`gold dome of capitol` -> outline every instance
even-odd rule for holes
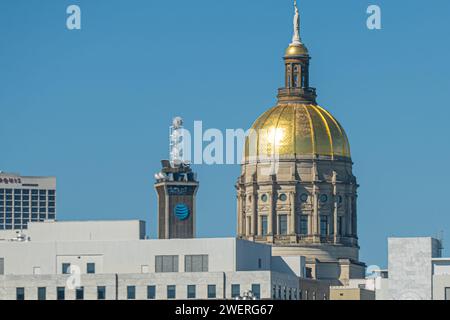
[[[351,158],[349,143],[345,132],[343,128],[335,118],[327,111],[321,107],[315,104],[293,103],[280,104],[270,109],[263,114],[256,120],[251,129],[254,134],[246,143],[245,156],[246,160],[257,159],[266,159],[272,157],[275,153],[281,158],[287,158],[307,156],[323,156]]]
[[[263,161],[277,156],[282,159],[312,158],[318,156],[326,156],[334,159],[339,157],[349,159],[351,158],[349,143],[344,129],[330,113],[316,103],[316,90],[310,86],[309,79],[310,56],[307,48],[301,40],[300,33],[300,18],[298,8],[294,2],[295,11],[294,22],[294,33],[292,41],[285,52],[284,58],[285,64],[285,87],[278,89],[278,104],[261,115],[252,126],[245,147],[245,162]]]

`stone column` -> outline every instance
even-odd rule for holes
[[[241,194],[238,190],[239,194],[237,196],[237,232],[238,236],[242,235],[242,221],[243,213],[241,197]]]
[[[273,229],[274,225],[274,213],[273,196],[273,192],[269,192],[268,196],[270,201],[269,208],[268,220],[267,225],[268,223],[267,230],[268,235],[274,235],[276,232],[275,233]]]
[[[294,192],[290,192],[289,195],[289,199],[291,207],[290,218],[290,223],[289,234],[294,235],[297,233],[296,230],[296,203],[295,194]]]

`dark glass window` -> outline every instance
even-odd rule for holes
[[[281,235],[287,235],[287,215],[280,215],[279,218],[279,231]]]
[[[6,193],[7,195],[11,195],[12,193],[12,189],[6,189]]]
[[[328,235],[328,217],[323,215],[320,218],[320,231],[321,235]]]
[[[153,285],[149,285],[151,286],[147,286],[147,299],[155,299],[156,297],[156,287]]]
[[[18,287],[20,288],[16,288],[16,300],[25,300],[25,289],[22,287]]]
[[[106,298],[106,287],[104,286],[98,286],[97,289],[97,299],[100,300],[105,300]]]
[[[19,200],[19,202],[22,198],[21,195],[15,195],[14,198],[14,200]]]
[[[87,274],[95,274],[95,263],[87,263]]]
[[[84,300],[84,287],[78,287],[80,288],[76,288],[76,300]]]
[[[70,274],[70,268],[71,264],[69,263],[62,263],[62,274]]]
[[[262,235],[265,236],[267,235],[268,231],[268,217],[266,216],[262,216],[261,219]]]
[[[127,286],[127,299],[130,300],[134,300],[136,297],[136,287],[134,286]]]
[[[46,190],[39,190],[39,194],[42,195],[46,195]]]
[[[55,208],[49,208],[48,211],[50,213],[55,213]]]
[[[300,218],[300,226],[299,231],[301,235],[308,235],[308,216],[306,215],[301,215]]]
[[[5,189],[0,189],[0,195],[3,195],[5,193]]]
[[[190,299],[195,299],[196,297],[196,286],[194,285],[188,285],[187,288],[187,298]]]
[[[57,300],[65,300],[65,287],[57,287]]]
[[[46,300],[46,288],[44,287],[38,287],[37,290],[38,300]]]
[[[258,299],[260,299],[260,292],[261,292],[260,288],[260,284],[252,284],[252,288],[251,290],[254,296]]]
[[[23,192],[21,193],[29,195],[30,191],[29,189],[25,189],[21,191]]]
[[[38,190],[31,190],[31,194],[33,195],[37,195],[38,194]]]
[[[50,207],[54,207],[55,206],[55,202],[49,202],[48,205]]]
[[[209,285],[207,286],[207,290],[208,298],[211,299],[215,299],[216,297],[216,285]]]
[[[46,201],[46,196],[39,196],[39,200],[42,201]]]
[[[48,194],[51,195],[55,195],[55,190],[48,190]]]
[[[231,292],[232,298],[235,298],[240,296],[240,285],[238,284],[232,284],[231,287]]]
[[[342,236],[343,234],[343,217],[341,216],[338,217],[337,225],[338,235]]]
[[[175,299],[176,297],[176,286],[174,285],[168,285],[167,288],[167,299]]]

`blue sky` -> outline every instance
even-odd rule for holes
[[[0,4],[0,131],[1,144],[0,170],[28,175],[55,175],[58,179],[58,219],[146,219],[151,237],[156,235],[156,197],[153,187],[153,174],[160,169],[160,159],[168,157],[168,125],[174,115],[182,115],[189,129],[195,120],[202,120],[204,128],[248,128],[257,117],[276,102],[276,90],[283,82],[282,55],[292,36],[292,0],[169,1],[123,0],[70,1],[66,0],[2,0]],[[436,235],[440,230],[450,234],[450,211],[447,203],[450,177],[449,118],[450,86],[448,0],[421,1],[353,0],[302,0],[300,4],[303,38],[312,56],[311,83],[318,89],[319,103],[333,113],[345,128],[350,140],[355,173],[360,184],[358,204],[361,259],[368,264],[386,265],[387,236]],[[234,236],[236,219],[234,182],[239,174],[238,165],[196,167],[201,183],[198,199],[198,236]],[[383,30],[370,32],[366,27],[366,10],[369,4],[379,4],[382,10]],[[82,31],[66,30],[66,7],[71,4],[80,5],[82,12]]]

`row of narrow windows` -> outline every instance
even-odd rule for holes
[[[309,235],[309,215],[301,215],[298,224],[298,230],[297,232],[301,235]],[[330,230],[330,226],[329,217],[321,214],[320,219],[320,234],[325,236],[333,234],[333,230]],[[288,235],[288,215],[278,215],[278,230],[277,234],[284,235]],[[268,216],[261,216],[261,235],[264,236],[268,235]],[[337,229],[338,235],[343,235],[343,217],[338,217],[337,224]],[[251,217],[247,217],[247,222],[249,227],[251,224]]]

